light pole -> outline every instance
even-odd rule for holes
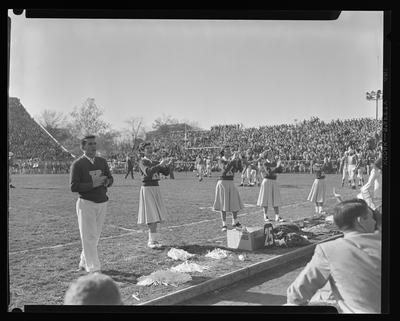
[[[376,121],[378,118],[378,100],[382,100],[383,92],[382,94],[381,90],[376,91],[378,92],[373,91],[369,92],[366,92],[366,98],[368,101],[375,100],[376,102]]]

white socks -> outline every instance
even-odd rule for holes
[[[318,214],[319,212],[319,206],[315,206],[315,213]]]
[[[232,218],[232,225],[235,225],[237,223],[237,219]]]
[[[279,214],[275,214],[275,219],[276,221],[279,220]]]
[[[149,231],[149,243],[151,243],[159,240],[159,233],[155,232],[156,233],[153,233]]]
[[[226,220],[222,220],[222,226],[226,226]]]

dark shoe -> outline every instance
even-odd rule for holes
[[[11,184],[10,185],[9,187],[12,188],[17,188]]]
[[[242,183],[238,186],[242,186],[243,188],[243,183]]]
[[[235,224],[231,226],[236,229],[241,229],[242,227],[242,225],[238,222]]]
[[[81,266],[80,266],[74,271],[77,272],[86,271],[85,267]]]
[[[221,230],[222,232],[226,232],[227,231],[227,227],[228,226],[224,225]]]

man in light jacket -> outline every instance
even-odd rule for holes
[[[351,199],[339,203],[335,208],[334,221],[343,233],[345,237],[317,245],[313,257],[296,279],[287,289],[287,305],[306,305],[316,303],[321,304],[325,303],[336,306],[341,313],[380,313],[381,309],[381,237],[380,232],[375,230],[376,223],[373,211],[363,199]]]

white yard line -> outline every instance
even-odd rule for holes
[[[125,231],[135,232],[139,233],[143,233],[143,230],[130,229],[122,227],[115,225],[109,224],[108,226],[114,227]]]
[[[10,252],[8,253],[9,255],[22,254],[37,251],[49,249],[55,249],[65,247],[70,245],[74,245],[81,244],[81,241],[74,241],[76,242],[72,242],[61,244],[59,244],[54,246],[50,246],[38,248],[36,248],[28,250],[18,251]],[[111,239],[125,236],[134,234],[134,232],[129,232],[131,233],[127,233],[111,236],[101,238],[101,240]]]
[[[28,253],[36,251],[51,249],[56,249],[68,246],[73,245],[81,244],[81,241],[74,241],[76,242],[71,242],[57,245],[31,249],[27,250],[10,252],[7,254],[12,255]],[[130,232],[123,234],[100,238],[100,240],[107,240],[134,234],[137,233],[142,233],[145,231],[141,230],[129,229],[114,225],[108,225],[110,226]],[[214,219],[205,220],[173,226],[168,226],[163,229],[170,229],[179,228],[183,227],[196,225],[220,220],[220,218],[218,217]],[[242,217],[251,214],[261,213],[262,211],[261,209],[255,211],[243,213],[238,215],[238,217]],[[284,208],[293,206],[298,205],[310,203],[309,201],[299,203],[295,203],[281,206],[280,208]],[[225,236],[221,237],[214,238],[206,241],[211,241],[220,239],[226,237]],[[335,199],[333,197],[328,199]],[[205,209],[204,207],[202,208],[199,209]]]

